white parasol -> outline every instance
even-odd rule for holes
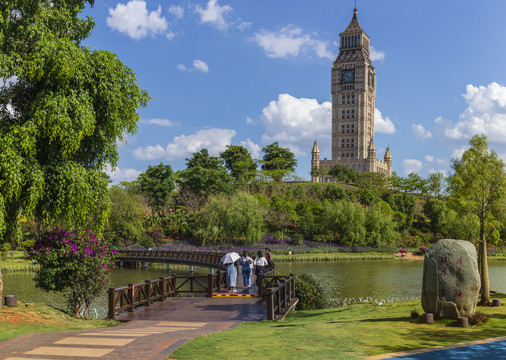
[[[234,252],[231,252],[226,254],[222,257],[221,261],[224,265],[228,264],[233,263],[239,259],[240,259],[240,255],[238,253]]]

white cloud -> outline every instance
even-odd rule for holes
[[[415,134],[415,136],[421,138],[422,140],[426,140],[432,137],[432,133],[428,130],[421,124],[412,124],[412,128]]]
[[[370,60],[373,61],[383,61],[385,58],[385,53],[376,49],[372,46],[370,46]]]
[[[460,115],[460,120],[456,123],[444,129],[444,135],[449,138],[456,139],[467,139],[476,134],[486,134],[491,142],[506,143],[506,87],[494,82],[486,86],[482,86],[476,87],[470,84],[466,88],[466,92],[463,96],[468,106],[464,112]]]
[[[232,7],[228,5],[220,6],[217,0],[209,0],[206,9],[204,9],[198,5],[196,7],[195,12],[200,15],[200,22],[203,24],[209,24],[221,30],[226,31],[230,24],[225,17],[228,13],[233,11]]]
[[[168,12],[175,16],[178,20],[179,19],[183,18],[184,14],[184,8],[181,6],[171,5],[168,10]]]
[[[115,9],[109,8],[109,12],[110,16],[107,19],[107,25],[114,30],[125,33],[132,38],[137,40],[145,37],[149,35],[154,36],[158,34],[163,34],[167,30],[168,24],[165,18],[161,14],[161,6],[158,6],[158,10],[149,12],[147,9],[145,1],[137,0],[131,0],[126,5],[118,3]]]
[[[252,22],[243,21],[238,24],[237,27],[241,32],[245,32],[244,31],[251,28]]]
[[[442,165],[442,164],[446,164],[447,162],[447,160],[446,159],[438,158],[434,160],[437,162],[435,163]]]
[[[155,119],[144,119],[141,121],[142,123],[153,124],[161,126],[166,126],[164,127],[171,126],[175,126],[179,124],[176,122],[171,121],[167,119],[153,118]]]
[[[177,34],[171,31],[170,31],[165,34],[165,35],[167,39],[171,41],[176,35]]]
[[[197,70],[202,72],[207,73],[209,72],[209,68],[207,64],[203,61],[198,59],[194,59],[196,60],[193,60],[193,67]]]
[[[187,71],[189,72],[197,70],[202,72],[207,73],[209,72],[209,68],[207,64],[203,61],[198,59],[194,59],[191,67],[187,67],[186,65],[182,64],[180,64],[176,65],[176,68],[181,71]]]
[[[464,146],[453,150],[451,158],[453,159],[457,159],[457,160],[461,159],[462,156],[465,151],[467,150],[468,146]]]
[[[255,120],[250,118],[251,117],[247,117],[246,119],[246,123],[249,125],[255,125],[256,123],[256,121]]]
[[[259,159],[260,157],[261,147],[257,144],[253,142],[249,137],[246,141],[241,141],[240,144],[241,145],[245,147],[250,153],[253,159]]]
[[[307,155],[312,146],[313,142],[315,138],[323,140],[321,142],[325,144],[322,148],[329,147],[329,135],[331,132],[331,102],[324,102],[320,105],[316,99],[296,98],[288,94],[279,94],[278,99],[270,102],[268,106],[263,109],[260,118],[265,127],[265,133],[262,137],[263,143],[270,143],[277,141],[283,146],[287,146],[297,155]]]
[[[133,151],[134,158],[141,160],[151,160],[161,158],[171,161],[184,159],[191,156],[192,153],[199,151],[203,148],[207,148],[210,154],[216,156],[222,151],[226,149],[226,146],[231,144],[231,140],[236,134],[236,130],[211,128],[201,130],[194,134],[176,136],[165,148],[160,145],[148,146],[144,148],[139,147]]]
[[[301,52],[314,52],[318,57],[332,59],[334,58],[333,54],[328,50],[328,42],[314,39],[311,34],[304,34],[301,29],[293,25],[288,25],[277,31],[268,31],[264,29],[254,34],[253,40],[265,51],[268,57],[278,58],[282,58],[290,56],[297,56]]]
[[[422,169],[423,165],[424,164],[420,161],[415,159],[404,159],[402,162],[402,167],[405,175],[407,175],[411,173],[416,173]]]
[[[123,181],[131,181],[136,179],[141,173],[142,172],[135,169],[129,168],[125,169],[121,169],[117,166],[113,171],[109,164],[107,164],[105,170],[104,170],[107,175],[113,180],[113,183],[119,183]]]
[[[381,111],[376,108],[375,107],[374,114],[374,120],[375,132],[388,134],[392,134],[395,133],[395,126],[388,116],[384,118],[381,112]]]
[[[430,155],[426,155],[424,158],[424,160],[430,163],[433,163],[434,161],[434,157]]]

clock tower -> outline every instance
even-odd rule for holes
[[[331,160],[325,158],[319,162],[319,168],[325,167],[328,171],[335,165],[345,166],[359,172],[379,172],[391,177],[392,167],[390,148],[387,148],[388,158],[383,161],[376,158],[376,148],[374,142],[374,115],[376,92],[376,74],[375,69],[370,59],[370,39],[360,26],[357,16],[356,7],[351,21],[345,30],[339,34],[339,53],[332,66],[331,74],[332,113]],[[330,177],[313,176],[313,181],[331,181]]]
[[[370,143],[374,138],[374,114],[376,91],[375,87],[376,75],[374,67],[369,57],[369,49],[370,39],[360,26],[357,16],[357,10],[355,7],[353,17],[346,30],[339,35],[340,52],[332,67],[331,75],[332,81],[331,87],[332,99],[332,159],[360,160],[368,158],[368,148]]]

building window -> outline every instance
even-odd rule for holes
[[[352,123],[351,128],[354,128],[354,124],[353,125]]]
[[[355,99],[355,95],[353,93],[352,98],[353,99]]]
[[[352,128],[351,133],[354,133],[354,129],[353,130]]]
[[[367,171],[367,166],[365,163],[363,166],[363,170],[364,172]]]
[[[343,123],[342,128],[345,128],[345,125]]]
[[[342,158],[346,157],[345,156],[344,152],[343,154],[342,152]]]
[[[352,100],[352,104],[356,103],[355,102],[355,100]]]
[[[351,118],[354,119],[354,115],[352,113]]]
[[[347,100],[347,104],[350,104],[350,102],[351,101]]]
[[[349,130],[346,130],[346,133],[349,133]]]
[[[351,126],[348,124],[345,126],[348,128]]]
[[[344,128],[342,131],[343,135],[345,132]]]

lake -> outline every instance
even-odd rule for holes
[[[339,301],[352,298],[371,298],[375,300],[390,300],[400,298],[420,298],[423,266],[423,261],[390,261],[386,260],[366,261],[356,261],[293,262],[277,263],[277,274],[300,274],[305,273],[313,275],[320,282],[330,297]],[[59,308],[64,308],[64,301],[59,294],[45,292],[34,287],[32,272],[3,272],[4,288],[4,295],[15,294],[21,302],[43,302]],[[125,286],[129,283],[139,283],[149,279],[155,279],[161,276],[167,276],[172,273],[159,266],[154,268],[142,269],[122,268],[112,272],[110,280],[110,287],[118,287]],[[506,261],[489,261],[490,285],[492,290],[506,293]],[[100,318],[106,317],[107,309],[107,297],[105,293],[93,304]],[[178,265],[172,265],[172,272],[179,274],[188,274],[188,266]],[[208,274],[208,268],[195,267],[195,274]]]

